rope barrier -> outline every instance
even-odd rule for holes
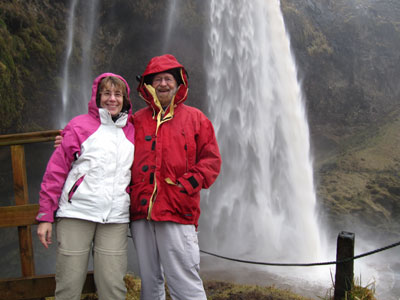
[[[354,260],[367,256],[390,249],[396,247],[400,245],[400,241],[395,243],[379,248],[375,250],[371,251],[352,257],[337,261],[320,262],[314,263],[280,263],[260,262],[254,261],[244,260],[233,258],[228,257],[202,250],[200,252],[205,254],[219,258],[236,262],[251,264],[263,265],[272,266],[286,266],[305,267],[316,266],[329,265],[345,263]],[[128,235],[129,238],[132,238],[132,236]]]
[[[387,246],[371,251],[352,257],[337,261],[333,261],[314,263],[279,263],[259,262],[253,261],[243,260],[232,258],[227,257],[216,254],[202,250],[199,251],[202,252],[202,253],[228,260],[238,262],[250,264],[264,265],[273,266],[302,266],[306,267],[313,266],[317,266],[337,264],[344,263],[360,258],[374,254],[400,245],[400,241]]]

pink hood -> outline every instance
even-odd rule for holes
[[[99,113],[98,109],[97,102],[96,102],[99,84],[102,79],[109,76],[113,76],[118,78],[122,80],[125,84],[127,88],[127,99],[129,103],[128,114],[130,116],[132,112],[132,108],[130,104],[129,93],[130,95],[130,88],[128,84],[124,78],[119,75],[112,73],[104,73],[100,75],[93,81],[92,88],[92,93],[91,98],[88,104],[88,110],[89,114],[93,116],[97,119],[99,119]]]

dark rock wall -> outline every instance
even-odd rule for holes
[[[397,50],[400,45],[400,2],[396,1],[324,0],[320,1],[310,0],[305,1],[283,0],[282,5],[287,27],[290,33],[292,46],[297,59],[307,101],[308,114],[311,129],[318,154],[323,155],[325,151],[332,147],[337,147],[343,137],[350,136],[374,122],[384,121],[387,114],[399,108],[400,100],[400,88],[397,81],[400,76],[400,55]]]

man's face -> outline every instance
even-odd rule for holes
[[[159,73],[155,75],[153,80],[152,85],[156,92],[158,98],[162,106],[164,107],[169,105],[178,88],[177,83],[173,75],[169,73]]]

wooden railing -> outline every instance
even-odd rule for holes
[[[55,137],[59,134],[59,130],[46,131],[18,134],[0,135],[0,146],[9,146],[11,149],[11,159],[13,174],[13,178],[15,206],[10,206],[0,207],[0,228],[9,227],[18,227],[19,243],[19,247],[22,278],[12,278],[0,279],[0,299],[45,299],[43,297],[54,296],[55,284],[55,278],[54,274],[36,276],[35,272],[31,226],[37,224],[35,217],[38,211],[39,204],[29,204],[28,199],[28,187],[26,171],[24,144],[47,142],[54,141]],[[83,292],[87,293],[95,291],[93,273],[89,271]]]

